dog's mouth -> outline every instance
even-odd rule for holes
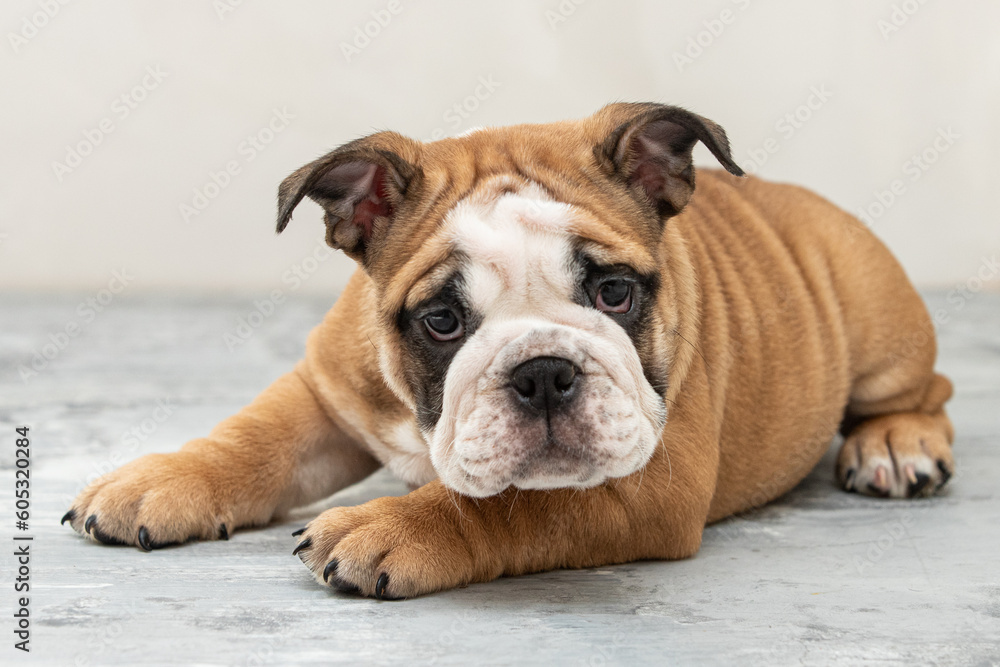
[[[528,453],[519,461],[504,461],[502,456],[491,456],[480,458],[461,457],[456,461],[464,476],[465,487],[462,491],[470,495],[484,496],[496,494],[509,487],[540,490],[560,488],[588,488],[601,484],[610,477],[609,467],[614,469],[618,476],[623,476],[639,469],[645,461],[635,447],[613,461],[607,456],[602,457],[594,455],[595,450],[584,443],[565,442],[548,434],[540,444],[529,444],[523,448]]]

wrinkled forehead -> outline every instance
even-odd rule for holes
[[[402,308],[412,308],[434,296],[451,281],[460,280],[465,293],[480,307],[492,310],[506,305],[519,307],[544,306],[544,299],[554,294],[570,298],[576,288],[582,258],[604,265],[628,265],[643,273],[655,270],[652,256],[633,239],[602,220],[600,210],[556,200],[544,185],[511,175],[498,175],[486,179],[448,210],[418,253],[411,257],[405,270],[398,273],[387,299]]]
[[[461,202],[450,211],[444,221],[443,229],[450,239],[457,255],[463,258],[461,275],[464,291],[479,308],[492,312],[516,299],[520,308],[530,307],[542,295],[570,296],[573,289],[575,239],[572,233],[573,211],[569,205],[551,200],[537,184],[529,184],[521,189],[505,188],[499,196],[491,196],[488,190],[483,190]]]

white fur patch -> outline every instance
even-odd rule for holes
[[[419,486],[428,483],[437,477],[427,455],[427,444],[414,422],[408,420],[398,424],[394,430],[393,444],[397,454],[390,459],[387,465],[397,477],[411,484]]]
[[[358,430],[366,435],[366,441],[369,451],[391,471],[395,476],[413,486],[422,486],[438,477],[429,458],[427,443],[413,420],[405,420],[388,429],[382,430],[381,437],[366,433],[363,426],[358,425]]]
[[[456,248],[472,260],[462,270],[467,296],[480,312],[493,316],[503,317],[511,313],[546,312],[553,302],[571,299],[576,279],[568,273],[572,257],[567,226],[571,211],[566,204],[514,194],[501,196],[492,206],[463,200],[446,217],[446,224],[450,228]]]

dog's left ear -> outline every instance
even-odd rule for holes
[[[697,141],[701,141],[730,173],[743,177],[744,171],[733,161],[725,131],[712,121],[678,107],[649,103],[618,103],[605,106],[592,119],[598,123],[598,130],[607,134],[593,149],[599,165],[615,177],[624,179],[637,196],[653,205],[661,219],[672,216],[681,211],[693,195],[695,180],[692,159],[692,150]]]
[[[277,233],[283,232],[294,210],[304,197],[309,197],[325,209],[326,239],[329,246],[340,249],[366,267],[384,238],[398,211],[422,173],[418,165],[420,146],[418,142],[393,132],[381,132],[348,143],[292,173],[279,185],[278,200]]]

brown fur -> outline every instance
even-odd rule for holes
[[[669,363],[669,419],[657,452],[642,471],[589,490],[521,491],[475,500],[456,496],[436,480],[402,497],[328,510],[308,525],[300,555],[320,580],[377,597],[406,597],[508,575],[565,567],[585,567],[650,558],[685,558],[698,551],[704,525],[780,497],[808,474],[842,425],[846,436],[838,464],[840,482],[850,487],[881,457],[892,463],[889,482],[855,490],[878,494],[923,494],[943,484],[953,469],[951,424],[942,410],[952,386],[933,370],[936,352],[932,324],[923,303],[890,253],[861,223],[828,202],[798,187],[701,170],[691,203],[664,225],[640,200],[612,187],[592,151],[628,118],[628,110],[614,104],[585,121],[494,129],[426,145],[385,132],[370,140],[420,166],[405,197],[413,203],[392,221],[378,220],[372,246],[353,254],[363,263],[323,323],[309,337],[306,359],[240,413],[175,454],[145,456],[102,478],[83,491],[73,505],[72,527],[96,539],[151,546],[194,538],[213,539],[242,526],[266,524],[287,509],[319,499],[369,474],[402,425],[413,423],[413,403],[402,377],[383,377],[377,352],[388,354],[393,369],[405,363],[391,316],[449,253],[438,227],[447,209],[475,191],[521,187],[531,180],[582,212],[573,233],[600,242],[607,259],[660,271],[658,354]],[[913,470],[903,463],[929,456],[939,474],[928,487],[913,486]]]

